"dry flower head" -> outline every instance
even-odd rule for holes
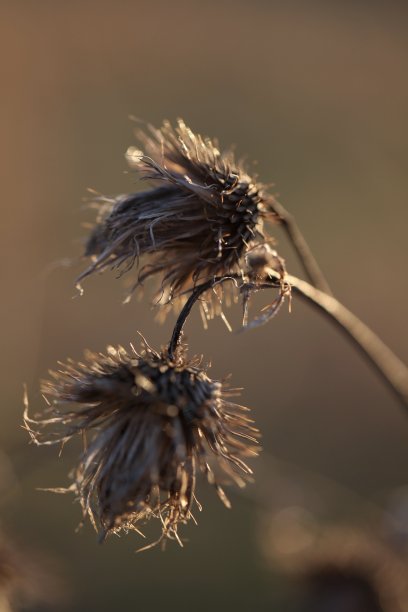
[[[407,564],[386,541],[378,535],[357,527],[345,525],[322,525],[316,522],[313,516],[301,508],[287,508],[267,521],[267,537],[262,536],[262,548],[269,561],[293,578],[303,594],[307,605],[302,609],[312,612],[331,610],[342,612],[403,612],[408,609],[408,569]]]
[[[48,558],[43,553],[39,554],[29,551],[22,550],[2,532],[0,532],[0,612],[11,612],[17,610],[36,609],[52,609],[65,600],[67,595],[66,586],[55,570],[55,560]]]
[[[140,526],[150,518],[160,519],[162,531],[159,541],[174,539],[181,543],[178,533],[179,524],[192,519],[194,506],[200,508],[196,496],[196,474],[201,471],[215,487],[221,500],[229,507],[229,502],[221,485],[231,483],[242,487],[252,474],[244,459],[258,454],[257,439],[259,433],[246,413],[248,409],[230,402],[228,398],[234,391],[225,389],[221,383],[212,381],[201,367],[197,359],[188,362],[180,348],[173,360],[145,345],[143,354],[109,346],[106,354],[87,353],[85,363],[68,362],[52,375],[53,380],[43,382],[42,389],[49,402],[48,413],[42,418],[31,419],[26,412],[26,426],[36,444],[63,444],[77,434],[85,434],[87,441],[75,472],[73,485],[69,489],[77,494],[84,510],[104,539],[108,533],[130,530],[140,531]]]
[[[97,223],[87,241],[85,255],[92,258],[92,263],[79,277],[78,282],[92,273],[115,267],[122,275],[135,265],[140,270],[133,290],[147,278],[157,275],[160,279],[160,296],[163,304],[198,284],[215,277],[242,273],[245,255],[254,245],[265,242],[264,229],[265,221],[279,222],[279,217],[274,211],[274,198],[264,192],[264,187],[248,174],[242,161],[237,162],[232,151],[220,152],[217,142],[194,133],[180,119],[174,129],[168,121],[159,130],[147,125],[147,131],[138,130],[137,135],[144,152],[134,147],[128,149],[127,158],[131,167],[152,184],[150,190],[112,198],[100,197],[95,203],[98,209]],[[209,294],[208,316],[212,316],[214,307],[218,311],[222,288],[217,287],[218,295]]]

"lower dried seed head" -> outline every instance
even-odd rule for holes
[[[246,414],[247,409],[228,401],[228,394],[219,382],[212,381],[200,367],[197,360],[187,363],[180,351],[173,361],[149,348],[140,356],[134,349],[129,354],[125,349],[109,347],[107,355],[87,353],[87,364],[69,362],[41,386],[44,394],[51,402],[46,416],[38,421],[26,417],[26,424],[34,441],[39,444],[63,443],[77,434],[85,433],[88,439],[76,470],[72,489],[78,495],[84,510],[103,537],[110,532],[139,528],[142,523],[153,517],[160,518],[162,527],[162,538],[178,539],[177,526],[192,518],[192,510],[195,502],[196,474],[200,470],[216,488],[223,503],[230,505],[220,484],[233,482],[242,487],[252,472],[243,459],[258,454],[257,439],[260,434]],[[73,410],[70,404],[78,404]]]

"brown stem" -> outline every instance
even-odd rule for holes
[[[184,326],[193,306],[202,294],[219,284],[227,280],[231,280],[235,282],[239,277],[234,275],[232,276],[216,277],[200,285],[197,285],[193,290],[190,296],[183,307],[177,319],[168,348],[168,355],[169,359],[173,360],[175,355],[176,350],[180,342]]]
[[[373,331],[335,298],[317,289],[305,281],[287,274],[285,279],[291,286],[295,294],[310,303],[331,320],[353,343],[374,367],[393,392],[404,405],[408,408],[408,368]],[[278,273],[272,273],[277,283],[280,278]],[[269,286],[274,287],[275,283]],[[267,284],[262,286],[266,288]]]
[[[301,262],[306,274],[313,286],[331,296],[332,291],[309,246],[299,228],[293,216],[278,202],[274,200],[271,206],[274,211],[278,216]]]

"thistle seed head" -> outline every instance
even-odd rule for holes
[[[272,563],[293,579],[294,585],[302,596],[303,604],[299,609],[303,612],[331,611],[346,612],[403,612],[408,609],[408,578],[407,563],[390,542],[376,532],[349,525],[322,525],[307,511],[298,507],[289,507],[277,513],[266,521],[267,537],[263,529],[261,544],[263,551]]]
[[[323,534],[308,559],[304,558],[304,564],[299,574],[300,584],[305,594],[305,612],[311,612],[317,610],[339,610],[339,612],[402,612],[407,609],[408,595],[407,566],[389,546],[371,534],[345,528],[337,528]]]
[[[193,133],[180,119],[175,129],[166,121],[159,130],[149,126],[147,132],[139,131],[137,135],[144,151],[131,147],[126,154],[129,164],[145,179],[153,184],[150,190],[109,199],[100,198],[100,215],[87,243],[85,255],[93,258],[93,263],[80,275],[78,282],[92,273],[115,267],[123,274],[136,264],[139,268],[138,280],[132,289],[154,274],[160,278],[162,292],[168,300],[199,283],[214,277],[241,273],[244,254],[255,244],[264,241],[264,222],[280,220],[274,211],[272,196],[265,195],[263,186],[247,174],[242,162],[237,162],[232,151],[221,153],[216,142]],[[139,267],[139,258],[146,256],[143,265]]]
[[[86,363],[74,364],[71,360],[57,372],[52,374],[53,380],[43,382],[42,391],[50,402],[48,414],[38,421],[26,416],[26,425],[37,444],[64,443],[77,434],[85,434],[88,439],[75,472],[72,490],[78,495],[84,511],[104,538],[108,533],[132,529],[138,531],[141,524],[154,517],[160,519],[162,531],[159,541],[169,538],[179,541],[178,526],[192,518],[193,505],[199,506],[195,496],[197,471],[204,473],[224,503],[230,505],[221,485],[231,482],[243,487],[252,472],[243,459],[257,454],[258,431],[246,414],[247,409],[228,401],[229,392],[218,382],[211,380],[195,359],[188,363],[180,350],[173,360],[146,347],[143,354],[121,348],[108,347],[107,355],[88,353]]]
[[[11,612],[30,609],[52,610],[57,608],[61,609],[59,604],[64,603],[67,594],[66,586],[60,576],[55,571],[55,561],[42,553],[21,549],[3,533],[0,531],[0,612]]]

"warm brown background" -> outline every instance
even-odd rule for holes
[[[2,1],[0,26],[2,211],[1,218],[2,425],[0,443],[11,459],[14,480],[1,487],[2,526],[18,540],[55,558],[71,589],[71,602],[57,609],[81,611],[142,610],[284,610],[282,581],[270,570],[260,550],[259,499],[265,507],[287,504],[287,477],[298,498],[337,514],[370,517],[364,498],[380,505],[387,491],[408,483],[408,422],[391,395],[341,336],[306,306],[295,302],[290,317],[286,311],[267,326],[244,335],[229,334],[218,320],[204,333],[195,312],[188,328],[192,351],[201,352],[212,362],[214,378],[232,372],[234,383],[244,386],[244,403],[253,406],[263,433],[264,458],[260,461],[258,482],[244,496],[232,495],[233,511],[226,511],[206,487],[201,496],[206,505],[196,528],[191,524],[183,531],[190,541],[183,551],[171,545],[166,553],[133,554],[141,542],[134,534],[99,546],[89,527],[75,535],[80,509],[71,499],[35,491],[35,487],[64,484],[75,453],[67,449],[60,460],[55,449],[26,447],[27,435],[22,430],[22,382],[27,381],[32,407],[42,405],[37,382],[59,358],[79,357],[84,347],[102,350],[106,343],[128,343],[140,329],[155,347],[166,341],[172,325],[157,326],[146,302],[122,306],[123,286],[109,274],[87,281],[83,298],[74,299],[73,279],[81,268],[76,260],[81,251],[82,198],[88,186],[112,194],[134,190],[135,177],[126,175],[123,153],[133,141],[130,113],[155,124],[182,116],[195,130],[237,145],[238,151],[259,162],[257,170],[263,182],[274,182],[283,203],[297,216],[338,296],[379,333],[402,358],[408,356],[406,325],[407,304],[408,90],[407,14],[403,3],[359,2],[182,2],[100,1]],[[293,272],[297,270],[282,235],[278,246]],[[72,258],[71,268],[57,265]]]

